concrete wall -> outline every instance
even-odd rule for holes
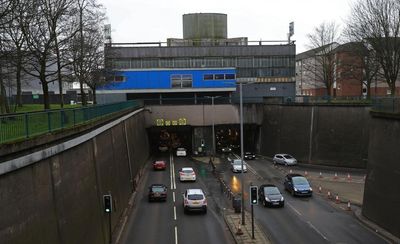
[[[108,243],[109,238],[108,229],[108,217],[103,210],[103,195],[111,193],[113,197],[115,207],[112,216],[112,229],[116,226],[133,190],[131,179],[135,180],[141,168],[149,156],[147,135],[144,126],[144,116],[142,111],[131,116],[127,115],[122,119],[111,126],[107,124],[90,132],[72,139],[64,141],[48,150],[44,150],[35,155],[30,154],[1,163],[0,172],[0,243]],[[27,160],[25,167],[16,169],[16,165],[23,165]],[[81,143],[73,144],[80,139]],[[2,167],[10,164],[10,167]]]
[[[384,117],[383,114],[374,114],[371,119],[367,176],[365,185],[364,196],[364,202],[362,212],[363,215],[389,231],[400,239],[400,193],[399,195],[400,177],[400,116],[394,117]]]
[[[275,153],[289,153],[302,162],[307,163],[350,167],[365,168],[368,154],[368,136],[369,122],[368,107],[358,106],[304,106],[294,105],[290,106],[280,105],[265,105],[264,110],[264,120],[261,130],[261,154],[272,157]]]

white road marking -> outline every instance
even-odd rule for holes
[[[176,206],[174,206],[174,220],[177,220],[176,213]]]
[[[175,169],[173,157],[171,154],[172,167],[173,173],[172,171],[173,185],[173,189],[176,189],[176,185],[175,174]]]
[[[177,231],[177,226],[175,226],[175,244],[178,244],[178,237],[177,233],[178,229]]]
[[[173,171],[172,166],[173,162],[172,164],[171,154],[170,157],[170,187],[172,191],[173,187],[173,175],[172,177]]]
[[[308,225],[313,229],[321,236],[327,241],[328,241],[327,237],[324,236],[313,224],[309,221],[307,221]]]
[[[295,208],[290,204],[288,203],[285,204],[287,205],[291,208],[300,216],[302,216],[302,214]]]
[[[175,192],[173,192],[173,200],[174,204],[176,200],[175,197]]]

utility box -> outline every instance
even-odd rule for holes
[[[233,196],[232,202],[233,208],[236,214],[237,213],[241,213],[241,209],[242,205],[241,197],[239,196],[235,196],[234,198]]]

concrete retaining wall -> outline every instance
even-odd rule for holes
[[[365,182],[364,201],[362,212],[363,215],[389,231],[400,239],[400,193],[399,195],[400,180],[400,116],[394,117],[383,117],[384,114],[375,114],[371,120],[369,147],[369,152],[366,183]]]
[[[369,122],[368,107],[358,106],[311,106],[293,105],[289,106],[281,105],[265,105],[264,110],[264,120],[261,129],[261,154],[272,157],[275,153],[287,153],[291,154],[303,163],[305,163],[362,168],[366,167],[368,151],[368,140]]]
[[[43,158],[36,162],[28,164],[24,167],[0,174],[0,243],[108,243],[109,239],[108,222],[108,217],[103,210],[103,195],[111,193],[114,201],[114,211],[112,215],[112,229],[116,226],[134,188],[133,180],[149,156],[148,145],[148,139],[144,125],[144,112],[139,112],[122,120],[110,128],[100,131],[101,127],[97,129],[98,134],[88,133],[82,143],[68,148],[68,140],[62,143],[53,152],[50,157],[45,157],[46,153],[42,152]],[[1,164],[18,165],[18,158],[11,162],[7,161]],[[27,156],[19,158],[27,161]]]

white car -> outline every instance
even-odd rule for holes
[[[231,162],[231,166],[232,170],[234,173],[241,172],[242,170],[242,166],[241,159],[233,159]],[[246,163],[243,159],[243,172],[247,172],[247,168]]]
[[[194,168],[189,167],[185,167],[180,170],[179,171],[179,179],[181,182],[184,181],[196,181],[196,174],[193,169]]]
[[[202,211],[207,214],[207,202],[206,197],[202,189],[187,189],[183,194],[183,203],[184,213],[186,213],[189,211]]]
[[[276,164],[282,164],[287,166],[290,165],[295,165],[297,164],[297,160],[295,158],[288,154],[275,154],[273,158],[273,163]]]
[[[182,156],[184,157],[187,156],[187,153],[185,148],[177,148],[176,152],[176,156],[179,156],[177,157]]]

